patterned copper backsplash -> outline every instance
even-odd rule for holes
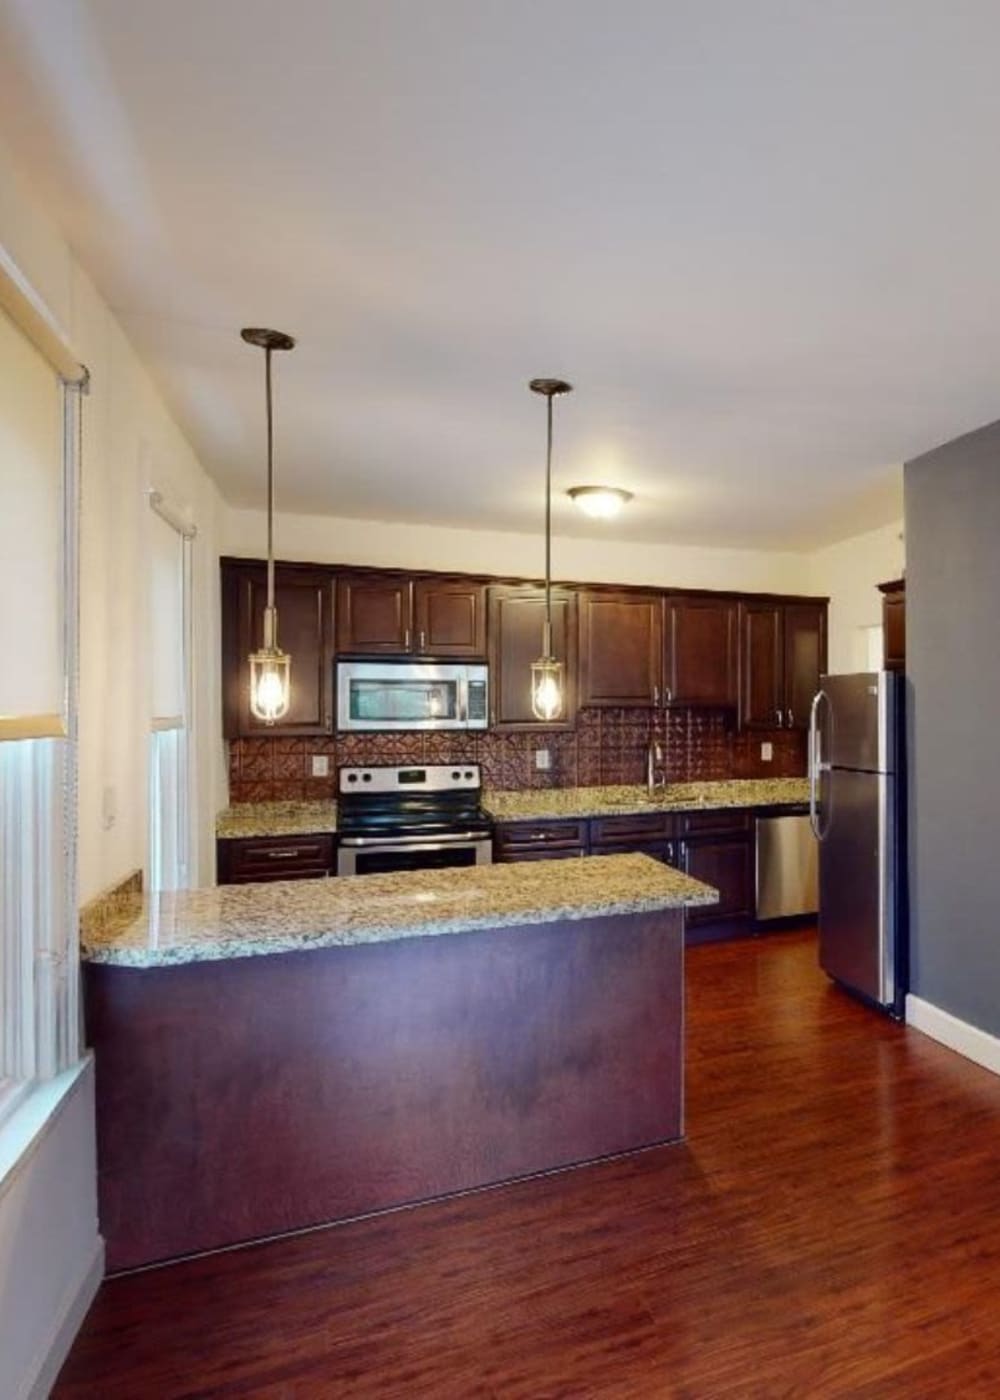
[[[654,722],[664,749],[666,779],[672,782],[764,777],[794,777],[806,774],[806,735],[779,730],[737,733],[724,711],[679,710],[656,714],[644,709],[581,710],[574,733],[377,734],[305,739],[257,738],[232,741],[229,747],[230,801],[235,802],[314,800],[335,796],[337,765],[479,761],[486,788],[540,788],[639,783],[645,781],[646,751]],[[328,755],[330,777],[311,778],[311,756]],[[548,748],[552,767],[545,772],[535,769],[534,750]],[[760,747],[762,740],[773,744],[773,762],[761,762]]]

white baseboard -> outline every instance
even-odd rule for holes
[[[911,994],[906,997],[905,1016],[907,1024],[994,1073],[1000,1075],[1000,1038],[964,1021],[931,1003]]]
[[[47,1400],[55,1381],[104,1276],[105,1250],[103,1238],[98,1237],[90,1260],[81,1277],[68,1289],[58,1316],[54,1319],[48,1342],[35,1373],[35,1379],[24,1393],[24,1400]]]

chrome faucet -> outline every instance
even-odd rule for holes
[[[666,787],[665,779],[662,771],[663,753],[661,744],[654,738],[650,738],[647,751],[646,779],[647,793],[651,798],[657,790]],[[658,778],[657,774],[657,768],[659,764],[662,769]]]

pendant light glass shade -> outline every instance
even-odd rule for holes
[[[290,675],[291,658],[277,646],[277,613],[274,597],[274,561],[273,538],[274,496],[272,388],[271,357],[274,350],[291,350],[296,343],[292,337],[282,332],[261,328],[246,328],[240,333],[244,341],[265,350],[266,409],[267,429],[267,597],[264,611],[262,647],[249,655],[250,687],[250,708],[253,716],[267,725],[273,725],[288,713],[291,697]]]
[[[531,390],[547,397],[546,499],[545,504],[545,609],[541,657],[531,664],[531,704],[533,716],[543,722],[551,722],[562,718],[565,701],[563,664],[553,656],[551,616],[551,468],[552,446],[552,401],[554,396],[570,392],[572,387],[568,382],[556,379],[535,379],[529,382]]]

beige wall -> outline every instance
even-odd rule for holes
[[[23,179],[0,153],[0,240],[62,325],[91,372],[93,388],[85,404],[81,535],[80,894],[83,901],[147,862],[147,751],[150,662],[147,643],[146,489],[154,485],[196,522],[200,533],[195,545],[195,715],[199,734],[194,766],[200,847],[195,882],[212,879],[212,818],[224,792],[223,749],[219,733],[217,517],[220,497],[167,410],[111,312],[56,231],[39,212]],[[113,821],[105,815],[106,795],[114,810]]]
[[[542,536],[279,513],[275,528],[275,551],[283,559],[422,569],[444,569],[535,577],[545,568]],[[780,592],[799,592],[806,572],[805,556],[791,552],[710,548],[557,537],[553,543],[553,573],[555,577],[595,582]],[[224,508],[222,532],[223,553],[260,558],[265,552],[266,530],[264,512]]]
[[[868,669],[867,629],[881,624],[881,596],[876,585],[900,577],[905,563],[903,520],[839,542],[808,556],[804,591],[830,596],[828,664],[831,673],[846,673]]]

